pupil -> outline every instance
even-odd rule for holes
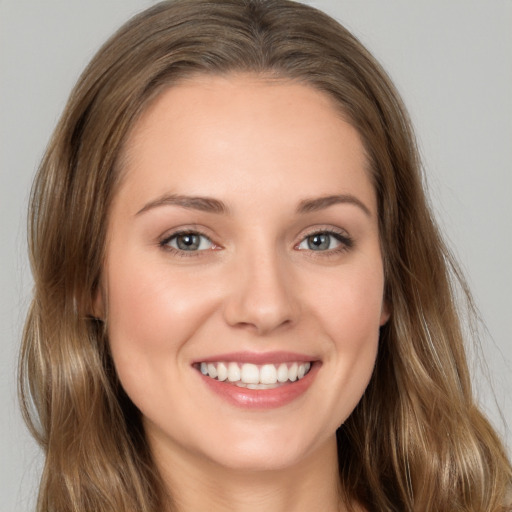
[[[324,250],[329,248],[329,235],[325,234],[317,234],[309,237],[308,241],[308,245],[310,249],[315,250]]]
[[[189,250],[194,250],[198,248],[200,243],[200,239],[198,235],[192,234],[186,234],[180,235],[177,239],[177,245],[179,249],[186,250],[191,251]]]

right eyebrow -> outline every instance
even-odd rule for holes
[[[339,194],[337,195],[323,196],[316,198],[302,200],[299,204],[298,213],[303,214],[324,209],[336,204],[351,204],[357,207],[370,217],[372,216],[370,209],[359,199],[355,196],[350,194]]]
[[[229,213],[229,210],[223,202],[213,198],[200,196],[191,196],[172,194],[166,194],[147,203],[135,214],[138,215],[158,207],[165,206],[177,206],[188,209],[192,209],[210,213],[223,214]]]

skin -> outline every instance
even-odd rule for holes
[[[346,122],[326,95],[307,86],[287,81],[271,81],[249,75],[234,75],[226,77],[198,77],[164,91],[138,120],[126,142],[122,183],[112,206],[102,292],[95,305],[99,315],[106,313],[113,359],[124,389],[140,410],[155,460],[181,511],[315,511],[321,502],[324,511],[344,510],[339,501],[335,430],[346,420],[362,396],[371,375],[377,354],[379,328],[389,317],[383,298],[384,280],[378,230],[376,195],[368,174],[365,153],[357,131]],[[317,361],[318,370],[307,391],[284,407],[250,410],[235,406],[211,391],[191,363],[220,353],[244,351],[259,353],[279,350],[307,354]],[[171,204],[160,199],[167,195],[208,197],[223,202],[225,212],[205,211],[194,204]],[[177,240],[170,237],[178,230],[203,232],[201,250],[185,252],[170,248]],[[308,235],[333,231],[353,241],[348,245],[329,235],[330,247],[325,250],[311,250]],[[310,211],[296,211],[304,201],[334,195],[352,198],[349,202],[319,203]]]

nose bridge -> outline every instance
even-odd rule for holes
[[[226,307],[226,319],[230,325],[250,327],[261,334],[269,332],[281,326],[295,321],[298,313],[298,307],[293,290],[293,282],[290,266],[286,259],[286,255],[280,252],[275,245],[267,244],[252,244],[244,251],[239,253],[236,257],[235,271],[231,277],[232,283]]]

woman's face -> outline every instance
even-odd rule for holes
[[[307,86],[285,81],[265,81],[249,75],[199,78],[168,89],[149,108],[135,125],[126,145],[122,181],[111,211],[102,296],[97,299],[98,311],[108,310],[108,332],[115,366],[124,389],[141,412],[148,437],[157,457],[181,457],[241,469],[273,469],[291,466],[334,447],[336,429],[349,416],[360,399],[372,374],[378,346],[379,328],[389,317],[383,302],[383,273],[374,188],[369,178],[364,150],[356,129],[342,119],[329,97]]]

